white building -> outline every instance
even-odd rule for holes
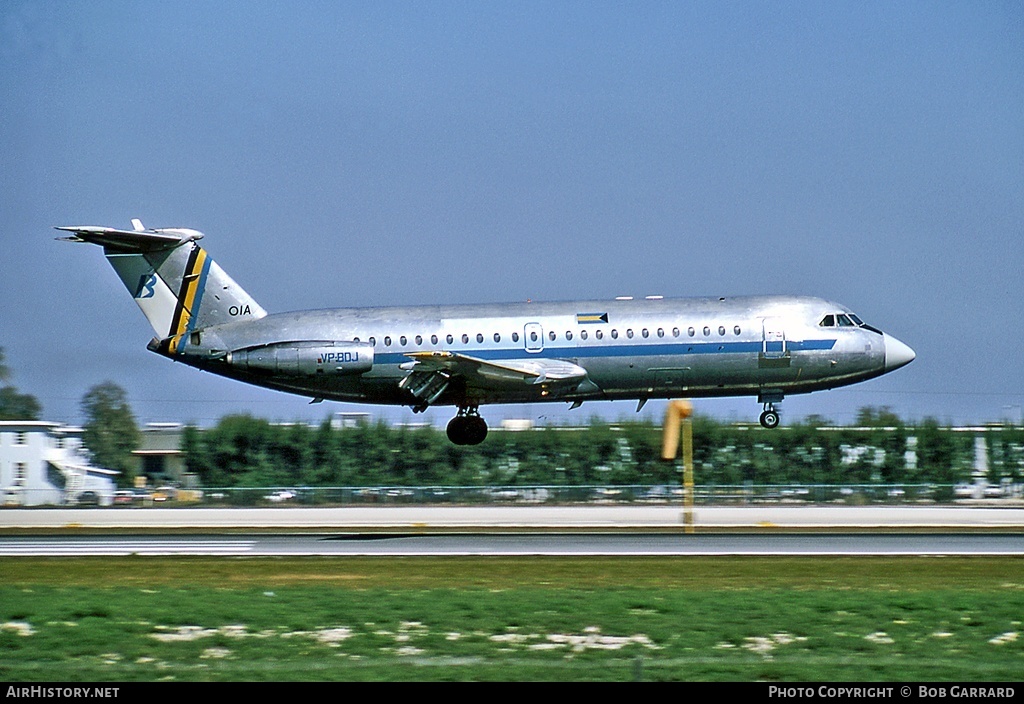
[[[139,447],[131,452],[135,462],[135,477],[145,477],[147,481],[154,485],[170,483],[180,486],[195,486],[195,475],[187,475],[182,442],[184,427],[181,423],[167,422],[169,423],[147,423],[140,433]]]
[[[90,466],[81,441],[81,429],[56,423],[40,421],[0,421],[0,506],[31,506],[48,504],[71,505],[90,503],[111,505],[116,488],[114,478],[119,472]]]

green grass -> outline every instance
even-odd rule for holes
[[[1024,670],[1024,559],[1012,558],[231,558],[0,558],[0,680],[15,681],[229,680],[234,681],[347,680],[522,680],[1017,681]]]

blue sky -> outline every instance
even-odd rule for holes
[[[908,419],[978,422],[1021,417],[1024,243],[1024,7],[1020,3],[666,2],[48,2],[9,0],[0,6],[0,274],[0,340],[18,388],[40,398],[46,419],[80,423],[79,401],[90,386],[110,378],[125,387],[140,422],[176,420],[210,424],[227,412],[250,412],[276,420],[321,419],[333,411],[365,410],[397,420],[423,420],[407,410],[319,404],[203,374],[145,351],[152,331],[96,247],[55,242],[54,224],[128,227],[133,216],[152,226],[202,229],[208,252],[269,311],[337,306],[610,298],[619,294],[680,296],[797,293],[835,299],[915,348],[919,358],[907,368],[855,387],[786,399],[783,422],[814,413],[847,423],[862,405],[887,406]],[[485,408],[487,418],[562,419],[631,416],[634,404],[619,401],[566,412],[564,404]],[[698,412],[751,421],[761,409],[753,398],[697,401]],[[440,426],[452,413],[442,408],[427,417]],[[656,418],[662,407],[652,402],[643,412]]]

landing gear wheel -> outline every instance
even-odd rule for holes
[[[466,445],[477,445],[483,442],[487,435],[488,431],[487,425],[483,418],[476,416],[470,416],[466,418],[467,422]]]
[[[759,419],[761,424],[764,428],[771,429],[775,428],[779,425],[780,419],[779,414],[773,409],[768,409],[761,414]]]
[[[448,423],[446,430],[447,436],[452,443],[458,445],[478,445],[486,438],[488,430],[486,422],[477,414],[476,409],[471,409],[460,409],[459,414]]]
[[[448,424],[446,430],[448,438],[453,444],[460,445],[465,445],[464,437],[465,435],[466,418],[463,416],[455,416]]]

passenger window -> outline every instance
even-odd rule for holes
[[[537,342],[538,338],[538,336],[536,332],[532,332],[531,331],[530,336],[532,342]]]
[[[738,325],[734,327],[734,334],[738,336],[739,335],[741,334],[741,329]]]
[[[499,333],[495,333],[493,336],[494,342],[496,343],[500,342],[500,335]]]
[[[353,340],[353,342],[360,342],[360,338],[358,337],[354,337]]]
[[[703,331],[704,336],[709,336],[710,334],[710,327],[708,326],[704,326]]]
[[[582,341],[583,340],[587,340],[588,338],[588,334],[586,330],[582,330],[580,333]]]
[[[434,346],[435,345],[438,343],[438,339],[437,335],[432,335],[431,338],[431,342]]]
[[[422,339],[423,339],[421,335],[416,335],[415,338],[416,345],[418,346],[422,345]]]
[[[517,332],[513,332],[515,333],[512,333],[512,341],[514,342],[518,342],[519,340],[519,335]]]
[[[695,330],[693,327],[689,327],[688,330],[688,336],[693,337],[695,336]]]
[[[461,338],[464,345],[469,343],[469,338],[468,334],[463,334]]]
[[[403,335],[402,337],[401,335],[399,340],[401,346],[405,346],[407,343],[407,337]]]
[[[626,333],[627,337],[628,338],[632,339],[634,335],[632,329],[627,329]]]
[[[453,343],[453,337],[450,333],[446,336],[446,340],[449,345]]]
[[[386,346],[390,346],[392,342],[392,341],[389,335],[384,338],[384,345]]]
[[[550,331],[549,334],[549,340],[554,341],[556,340],[556,334],[554,331]]]
[[[476,339],[477,343],[483,343],[484,339],[483,335],[480,333],[476,334]]]
[[[376,346],[376,341],[375,337],[371,336],[368,340],[369,342],[372,346]]]
[[[597,339],[603,339],[603,331],[598,329],[595,333]]]
[[[726,330],[724,326],[719,326],[718,331],[720,336],[724,336],[726,334]]]
[[[662,328],[658,328],[657,331],[657,335],[660,339],[664,337],[664,329]]]
[[[572,340],[572,338],[573,336],[571,331],[567,331],[565,335],[567,341],[568,340]]]
[[[618,334],[617,329],[612,329],[611,333],[611,337],[614,339],[616,339],[618,338]]]

